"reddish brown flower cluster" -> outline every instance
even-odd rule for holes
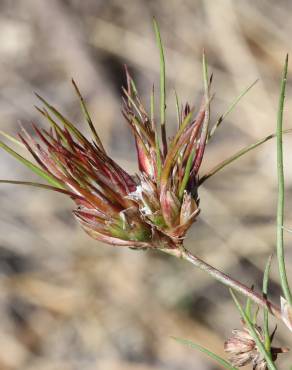
[[[178,131],[168,142],[164,123],[159,126],[154,117],[153,110],[148,114],[142,104],[132,79],[126,70],[128,85],[124,92],[124,104],[123,113],[134,135],[140,173],[134,176],[130,175],[108,156],[94,127],[83,99],[73,80],[73,85],[79,97],[85,116],[93,135],[92,140],[88,140],[71,122],[52,106],[38,95],[45,108],[37,108],[50,124],[50,131],[33,126],[37,141],[23,129],[19,136],[22,142],[30,152],[40,167],[37,167],[21,157],[10,148],[0,141],[1,146],[52,184],[51,189],[67,194],[75,201],[77,208],[73,211],[76,217],[88,234],[94,238],[109,244],[139,248],[149,247],[163,249],[171,249],[179,247],[188,229],[195,220],[199,212],[198,185],[198,173],[202,160],[209,132],[209,86],[205,87],[205,94],[199,111],[193,119],[193,111],[188,104],[178,110]]]
[[[91,237],[109,244],[139,248],[151,247],[164,248],[174,248],[173,243],[158,230],[153,228],[142,219],[137,203],[131,199],[130,194],[134,193],[139,185],[136,177],[131,176],[107,155],[94,128],[90,125],[94,133],[95,141],[91,142],[65,117],[43,99],[39,97],[46,107],[38,110],[47,118],[51,125],[50,131],[33,126],[35,133],[39,140],[37,142],[23,129],[19,136],[21,140],[44,172],[48,174],[48,178],[53,178],[58,185],[55,189],[70,196],[78,206],[74,211],[76,218]],[[62,125],[57,123],[58,119]]]
[[[154,117],[147,114],[140,100],[131,78],[127,72],[128,88],[125,92],[126,96],[123,113],[131,128],[135,138],[140,172],[139,177],[139,184],[129,197],[138,204],[143,219],[154,228],[168,236],[178,244],[185,235],[187,230],[195,220],[199,212],[198,203],[198,173],[202,160],[208,135],[209,120],[208,95],[204,97],[201,107],[196,117],[192,118],[192,111],[187,103],[180,113],[177,133],[168,143],[163,139],[166,135],[162,130],[162,149],[160,147],[157,126]]]

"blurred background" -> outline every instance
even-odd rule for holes
[[[291,1],[199,0],[123,0],[14,0],[0,0],[0,129],[16,135],[19,120],[28,130],[31,121],[44,124],[32,105],[38,104],[33,92],[38,92],[58,107],[88,133],[69,79],[74,77],[85,97],[99,132],[107,149],[117,161],[132,173],[137,171],[133,140],[121,114],[121,87],[124,83],[123,64],[127,64],[135,79],[143,99],[147,105],[152,83],[159,84],[159,61],[152,25],[152,17],[156,16],[161,28],[167,61],[168,129],[171,136],[175,127],[175,113],[174,86],[182,100],[198,106],[202,92],[201,55],[205,47],[213,77],[213,92],[212,123],[225,111],[232,100],[255,79],[260,80],[228,117],[208,147],[201,174],[244,146],[274,131],[280,80],[285,53],[291,52],[292,6]],[[175,342],[170,336],[187,338],[206,346],[219,354],[223,355],[223,343],[233,328],[240,326],[238,314],[225,288],[185,262],[153,252],[140,252],[102,245],[90,239],[80,228],[71,215],[72,203],[65,197],[47,191],[9,185],[0,186],[0,370],[103,370],[219,369],[213,363],[200,354]],[[275,141],[270,141],[212,178],[200,190],[202,214],[187,236],[186,245],[199,256],[249,285],[255,283],[257,290],[261,285],[262,273],[267,257],[275,248],[276,181]],[[1,150],[0,161],[0,179],[35,180],[35,176]],[[286,183],[287,195],[285,223],[292,228],[292,201],[291,138],[287,135],[285,143]],[[277,298],[280,294],[275,260],[271,274],[271,297]],[[290,102],[292,98],[291,78],[288,84],[285,125],[291,127],[292,110]],[[280,323],[278,330],[277,343],[291,347],[291,337]],[[286,233],[288,272],[292,277],[292,234]],[[283,355],[280,364],[291,364],[291,355]]]

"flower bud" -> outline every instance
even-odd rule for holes
[[[241,367],[249,364],[253,364],[253,370],[267,370],[268,368],[267,363],[264,357],[259,350],[253,337],[246,325],[242,321],[243,325],[243,329],[241,330],[236,329],[232,331],[232,337],[225,342],[224,347],[225,352],[228,354],[228,358],[231,364],[236,367]],[[277,355],[288,351],[288,348],[281,348],[271,347],[271,353],[273,361],[277,360]],[[259,326],[255,325],[254,328],[259,338],[264,344],[264,338],[262,330]]]

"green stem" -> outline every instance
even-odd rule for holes
[[[282,289],[284,296],[288,302],[291,307],[292,305],[292,297],[287,277],[285,263],[284,240],[283,232],[284,214],[284,203],[285,199],[284,190],[284,179],[283,156],[283,115],[285,96],[286,82],[287,78],[288,64],[288,54],[286,57],[281,84],[278,113],[277,120],[277,164],[278,186],[278,193],[277,216],[277,253],[278,265]]]
[[[213,278],[228,287],[250,299],[256,304],[267,309],[273,315],[279,319],[282,320],[280,308],[271,302],[266,299],[260,294],[256,293],[256,292],[245,285],[210,265],[198,257],[194,255],[182,246],[180,248],[161,250],[167,253],[175,256],[175,257],[183,259],[189,262],[201,270],[204,271]]]
[[[265,347],[271,358],[271,340],[269,332],[269,314],[267,309],[264,309],[264,327],[263,325],[265,343]],[[268,295],[268,291],[269,277],[272,259],[272,254],[268,259],[265,269],[264,273],[262,290],[264,298],[267,299]]]

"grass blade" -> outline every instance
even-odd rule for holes
[[[212,79],[213,78],[210,78],[210,82],[209,84],[208,77],[208,67],[205,52],[203,52],[202,64],[203,68],[204,95],[205,99],[205,104],[206,106],[204,114],[204,119],[201,132],[200,137],[198,148],[198,152],[196,153],[196,157],[195,162],[193,168],[194,173],[197,173],[201,165],[203,158],[205,150],[205,146],[208,138],[209,133],[210,111],[210,100],[211,102],[209,95],[210,86]]]
[[[225,369],[234,370],[238,370],[238,369],[234,367],[228,362],[222,358],[211,351],[189,340],[179,338],[175,337],[171,337],[174,339],[178,342],[182,344],[186,345],[190,347],[198,350],[203,353],[207,354],[208,356],[214,360],[220,365],[224,367]]]
[[[98,135],[91,118],[86,105],[83,97],[74,79],[72,79],[72,83],[76,92],[77,95],[80,101],[81,107],[84,115],[92,133],[95,139],[97,144],[101,150],[105,153],[105,151],[101,141]]]
[[[51,175],[46,172],[28,160],[23,157],[1,141],[0,142],[0,147],[15,158],[20,162],[30,169],[33,172],[48,182],[52,185],[58,188],[64,188],[63,184]]]
[[[252,300],[248,297],[246,302],[245,311],[246,314],[251,321],[252,319]],[[252,286],[251,288],[253,291],[254,287],[254,286]]]
[[[40,183],[23,181],[9,180],[0,180],[0,184],[5,184],[22,185],[35,187],[48,190],[54,191],[65,194],[71,196],[75,198],[79,198],[79,196],[67,190],[58,188],[58,187],[53,186],[45,184]]]
[[[194,148],[188,158],[182,182],[179,189],[179,198],[182,200],[184,193],[184,191],[187,185],[190,175],[192,166],[195,153],[195,149]]]
[[[278,186],[277,220],[277,255],[280,279],[281,283],[282,290],[285,298],[291,307],[292,305],[292,297],[290,289],[286,272],[285,262],[284,241],[283,229],[284,215],[284,204],[285,198],[284,179],[283,156],[283,115],[285,96],[287,75],[288,69],[288,53],[285,60],[285,61],[281,83],[278,112],[277,119],[277,164]]]
[[[270,349],[271,351],[271,342],[269,330],[269,320],[268,316],[269,314],[268,309],[264,308],[264,323],[263,330],[264,328],[265,347],[267,351],[271,354]],[[267,300],[268,290],[269,276],[272,259],[273,255],[270,255],[266,264],[266,265],[263,278],[263,285],[262,289],[265,300],[266,298]]]
[[[35,92],[36,97],[42,102],[49,111],[53,113],[68,130],[70,132],[82,143],[85,145],[89,145],[90,146],[89,142],[79,130],[66,118],[55,108],[46,101],[46,100],[36,93]]]
[[[155,120],[155,91],[154,84],[152,87],[150,99],[150,116],[152,128],[155,134],[155,147],[156,157],[157,177],[157,181],[159,184],[161,175],[162,168],[161,153],[160,146],[159,137]]]
[[[150,101],[150,117],[152,125],[152,128],[154,128],[155,112],[155,100],[154,89],[154,85],[153,85],[151,90]]]
[[[10,141],[14,144],[16,144],[23,148],[25,148],[25,146],[22,142],[18,140],[14,137],[6,133],[1,130],[0,131],[0,135],[1,135]]]
[[[214,134],[216,130],[221,124],[228,114],[230,114],[234,109],[239,102],[251,89],[258,81],[258,79],[257,79],[239,94],[230,105],[226,111],[220,116],[215,124],[210,131],[208,139],[210,140],[211,138]]]
[[[265,347],[257,333],[255,329],[254,330],[254,326],[250,320],[241,306],[235,294],[230,288],[230,292],[239,312],[253,337],[256,343],[257,347],[260,352],[264,357],[270,370],[277,370],[276,366],[275,365]]]
[[[202,65],[203,69],[203,76],[204,90],[206,97],[206,101],[210,100],[209,99],[208,95],[209,89],[208,72],[208,67],[206,58],[205,51],[203,51]]]
[[[203,176],[201,178],[199,181],[199,185],[203,184],[206,180],[220,171],[224,168],[250,151],[256,148],[271,139],[275,137],[276,137],[277,134],[273,133],[242,149],[237,152],[233,155],[227,159],[221,162]],[[292,129],[288,129],[283,131],[283,133],[291,133]]]
[[[181,124],[181,115],[179,103],[179,100],[176,90],[174,90],[175,97],[176,109],[177,118],[178,126],[178,130]]]
[[[154,31],[155,31],[157,45],[159,49],[160,61],[160,113],[161,131],[161,135],[163,147],[163,153],[165,158],[167,151],[166,123],[165,115],[166,109],[166,83],[165,74],[166,76],[165,67],[165,62],[163,46],[160,32],[158,24],[155,18],[153,18]]]

